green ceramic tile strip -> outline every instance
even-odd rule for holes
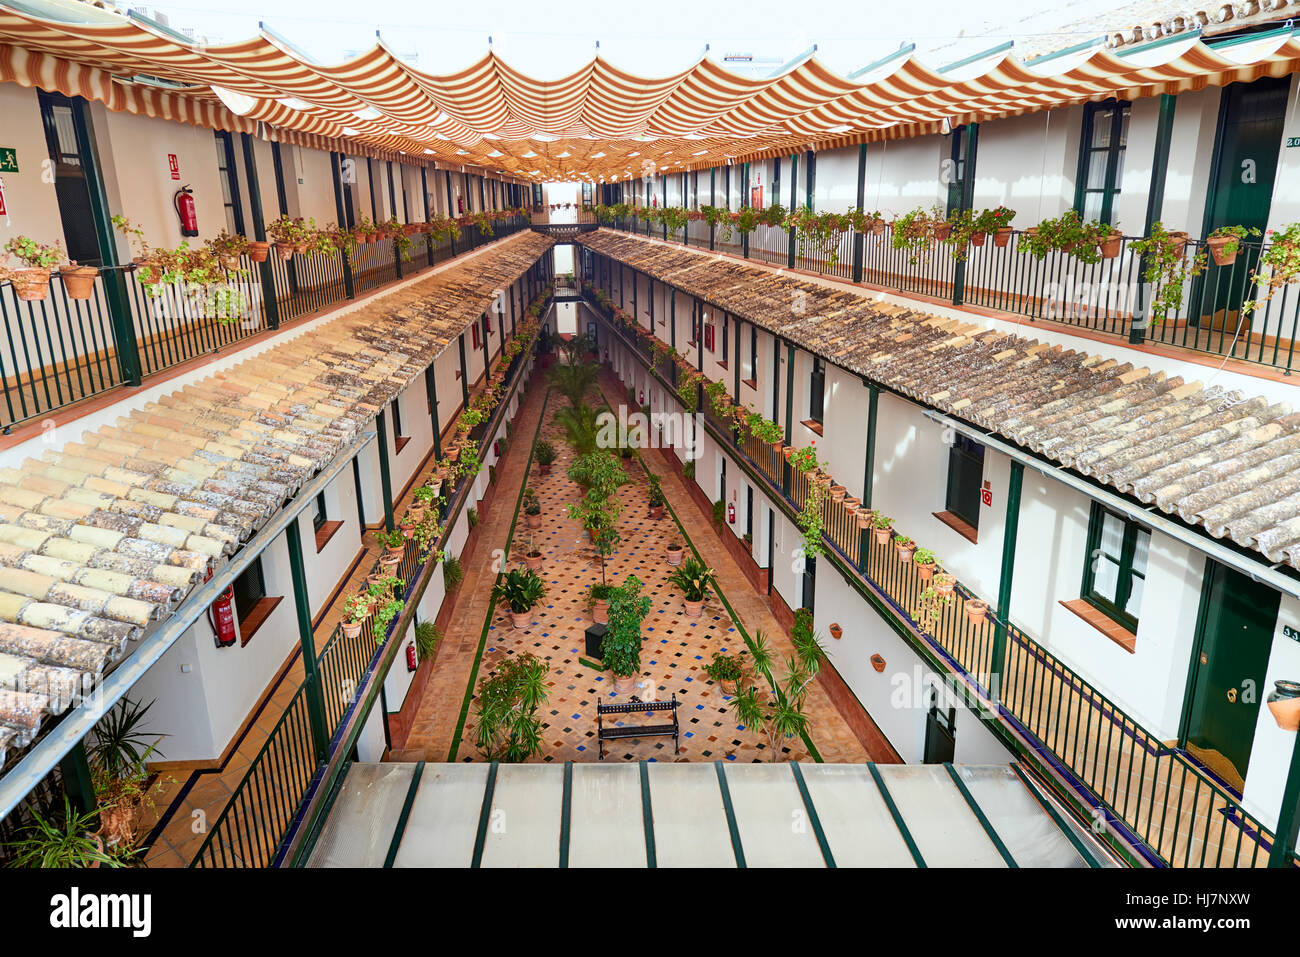
[[[1092,868],[1098,868],[1102,866],[1101,862],[1056,810],[1049,799],[1040,795],[1037,788],[1033,785],[1032,781],[1019,765],[1014,763],[1010,765],[1031,795],[1043,808],[1069,840],[1076,850]]]
[[[422,760],[415,765],[403,805],[382,867],[386,869],[392,868],[400,847],[415,798],[418,791],[421,778],[426,763]]]
[[[645,840],[646,866],[652,869],[657,867],[657,860],[653,819],[653,812],[647,762],[639,761],[641,796],[643,819],[643,825]]]
[[[569,851],[571,820],[572,796],[572,781],[573,765],[571,761],[565,761],[563,768],[563,784],[561,818],[561,826],[559,842],[559,868],[569,868]]]
[[[720,760],[714,763],[732,845],[737,867],[746,868],[745,858],[723,764]]]
[[[455,762],[465,723],[473,696],[477,677],[494,611],[494,604],[490,603],[481,632],[479,641],[449,752],[448,763]],[[542,410],[524,471],[524,480],[521,484],[507,537],[506,548],[507,555],[512,542],[524,491],[527,486],[527,479],[533,458],[533,451],[545,420],[547,407],[551,390],[549,386],[544,396]],[[495,582],[500,582],[502,574],[498,572]]]
[[[867,763],[866,767],[870,773],[886,805],[918,868],[926,868],[927,866],[887,787],[874,763]]]
[[[480,868],[486,842],[487,830],[490,820],[496,780],[498,769],[498,763],[494,761],[490,764],[481,807],[480,816],[471,863],[471,868]]]
[[[954,768],[951,763],[945,763],[944,767],[969,807],[1009,868],[1018,868],[1016,861],[984,813],[964,782]]]
[[[788,762],[790,767],[819,846],[821,853],[828,868],[837,868],[834,857],[827,840],[818,815],[798,762]]]

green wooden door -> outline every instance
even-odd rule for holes
[[[1198,640],[1199,649],[1193,660],[1195,678],[1185,741],[1186,749],[1240,791],[1244,783],[1259,707],[1265,693],[1264,679],[1280,602],[1280,593],[1218,563],[1209,561]]]
[[[1224,89],[1220,108],[1217,163],[1207,206],[1204,236],[1221,226],[1236,225],[1258,228],[1262,234],[1267,227],[1291,78],[1265,78],[1249,83],[1233,83]],[[1245,247],[1234,263],[1218,268],[1207,254],[1208,265],[1193,299],[1203,326],[1234,329],[1241,301],[1247,297],[1248,278],[1258,259],[1258,247]]]

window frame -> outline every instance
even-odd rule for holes
[[[1132,633],[1136,634],[1140,618],[1140,607],[1136,615],[1124,610],[1132,595],[1133,576],[1140,578],[1145,586],[1146,566],[1140,572],[1133,568],[1139,534],[1147,535],[1148,557],[1152,531],[1135,520],[1105,506],[1099,502],[1093,501],[1091,506],[1080,596],[1083,601]],[[1101,554],[1101,545],[1105,518],[1108,514],[1124,524],[1116,575],[1115,598],[1111,599],[1096,592],[1097,559]]]
[[[1085,104],[1079,148],[1079,157],[1076,178],[1074,210],[1084,219],[1089,194],[1101,193],[1101,205],[1096,219],[1105,224],[1113,224],[1116,201],[1120,195],[1119,172],[1121,157],[1128,146],[1123,124],[1126,116],[1131,123],[1131,101],[1113,98]],[[1092,146],[1097,114],[1107,110],[1111,111],[1111,130],[1109,142],[1104,148]],[[1105,170],[1101,189],[1090,189],[1088,176],[1094,155],[1105,153]]]
[[[227,213],[227,223],[234,235],[245,235],[245,226],[236,160],[232,134],[227,131],[215,130],[215,139],[220,152],[218,166],[218,177],[230,197],[230,202],[223,202],[223,207]]]
[[[323,489],[314,499],[312,518],[314,532],[319,532],[322,526],[328,521],[327,510],[327,505]]]
[[[262,563],[262,556],[258,554],[235,580],[233,584],[232,607],[235,611],[236,619],[242,623],[247,619],[249,613],[256,607],[259,602],[267,597],[265,574]],[[253,597],[246,606],[241,608],[241,600],[247,600],[244,594],[238,586],[249,575],[255,576],[260,593]]]
[[[945,498],[944,511],[969,525],[972,530],[978,532],[981,505],[980,499],[983,488],[983,478],[987,448],[982,444],[959,433],[954,436],[949,448],[945,489]],[[975,497],[975,506],[972,514],[968,515],[954,506],[960,496],[953,496],[953,475],[954,459],[957,455],[963,457],[972,465],[978,457],[979,477]],[[978,456],[967,446],[975,447],[980,450]]]
[[[809,405],[808,409],[809,419],[824,425],[826,368],[819,356],[813,356],[813,362],[809,378]]]

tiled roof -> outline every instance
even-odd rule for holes
[[[1300,569],[1300,417],[1288,404],[1238,396],[1133,365],[987,328],[977,322],[946,318],[714,256],[601,229],[576,241],[745,319],[852,372],[998,434],[1111,487],[1263,554],[1267,559]]]
[[[462,263],[277,345],[249,359],[134,410],[116,421],[0,472],[0,765],[8,748],[29,745],[46,713],[60,713],[91,688],[145,631],[171,615],[197,582],[234,552],[367,425],[384,404],[415,378],[553,244],[549,238],[530,232],[509,239]]]

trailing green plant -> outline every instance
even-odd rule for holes
[[[739,690],[731,705],[738,724],[762,729],[767,738],[772,762],[778,760],[783,741],[806,733],[810,724],[805,709],[809,688],[825,660],[825,652],[811,626],[801,627],[797,623],[792,635],[794,653],[783,660],[783,675],[778,679],[778,660],[763,632],[755,632],[749,647],[754,672],[766,681],[755,681],[743,690]]]
[[[719,417],[726,417],[728,413],[728,406],[727,402],[729,397],[725,383],[718,381],[710,381],[704,387],[710,410]]]
[[[910,263],[915,264],[922,253],[929,251],[934,241],[936,225],[943,221],[943,210],[935,205],[929,212],[922,207],[917,207],[895,219],[892,225],[891,247],[897,250],[907,251]]]
[[[699,394],[698,387],[706,380],[702,373],[690,368],[679,369],[675,391],[679,399],[688,412],[698,411],[699,406]]]
[[[51,270],[66,261],[61,244],[57,242],[53,244],[42,244],[29,237],[20,235],[7,241],[4,247],[5,252],[18,258],[26,268]]]
[[[432,658],[443,637],[436,625],[430,621],[416,623],[414,631],[414,637],[418,659],[421,663]]]
[[[751,436],[762,442],[774,445],[784,440],[785,436],[784,428],[778,424],[765,418],[762,414],[752,410],[744,413],[744,426]]]
[[[1248,300],[1242,303],[1243,314],[1249,314],[1273,296],[1277,290],[1297,281],[1300,277],[1300,223],[1292,223],[1280,229],[1268,231],[1269,244],[1263,249],[1249,280],[1253,286],[1263,286],[1265,291],[1261,298]]]
[[[388,628],[393,621],[400,615],[404,605],[402,601],[394,599],[389,601],[382,603],[374,613],[374,628],[373,633],[376,643],[382,644],[386,638]]]
[[[938,620],[943,608],[951,603],[952,599],[951,594],[941,594],[931,585],[927,585],[920,593],[915,613],[915,619],[919,625],[927,629],[933,628]]]
[[[460,560],[455,556],[445,556],[442,563],[445,587],[447,591],[453,590],[463,581],[464,573]]]
[[[913,561],[917,564],[921,565],[932,564],[938,565],[937,557],[933,550],[926,548],[917,548],[913,555]]]
[[[1143,281],[1154,286],[1156,290],[1151,301],[1151,324],[1158,325],[1171,313],[1177,314],[1183,303],[1185,282],[1201,273],[1206,268],[1206,256],[1203,250],[1189,256],[1186,237],[1172,234],[1166,230],[1161,222],[1155,222],[1149,236],[1133,241],[1129,249],[1141,258],[1143,265]]]
[[[716,576],[714,570],[704,565],[702,561],[692,554],[684,557],[679,565],[675,566],[667,577],[667,582],[681,590],[685,601],[694,602],[707,600],[709,589],[716,584]]]
[[[682,470],[684,478],[691,481],[695,480],[696,468],[696,464],[694,459],[689,459],[682,463]]]
[[[712,522],[715,529],[721,531],[725,525],[726,506],[724,500],[717,500],[712,503]]]
[[[1037,227],[1024,231],[1017,248],[1041,260],[1051,252],[1058,251],[1068,254],[1084,263],[1095,264],[1101,260],[1100,243],[1115,231],[1115,226],[1094,220],[1085,222],[1074,209],[1068,209],[1060,217],[1045,219]]]
[[[841,235],[849,230],[853,224],[851,215],[830,212],[814,213],[805,205],[791,213],[786,220],[786,225],[794,230],[799,246],[799,255],[804,256],[809,248],[825,254],[828,265],[834,266],[838,259],[838,249]]]
[[[642,622],[650,610],[651,600],[649,596],[642,593],[643,585],[636,575],[628,575],[623,584],[612,589],[608,596],[608,628],[601,645],[602,663],[617,677],[632,677],[640,672],[641,630]]]
[[[376,533],[376,539],[377,543],[386,549],[396,550],[404,546],[405,537],[400,530],[381,530]]]
[[[514,568],[505,573],[492,589],[491,595],[493,602],[504,602],[513,613],[520,614],[526,612],[539,602],[546,594],[545,582],[529,568]]]
[[[825,553],[823,541],[823,516],[826,488],[820,482],[812,481],[807,483],[807,492],[802,506],[796,520],[802,534],[804,559],[814,558]]]
[[[524,762],[542,747],[542,720],[537,712],[547,699],[546,676],[549,672],[549,665],[531,653],[522,652],[501,660],[491,674],[481,680],[477,687],[475,702],[476,725],[475,730],[476,745],[485,758],[496,761]]]

